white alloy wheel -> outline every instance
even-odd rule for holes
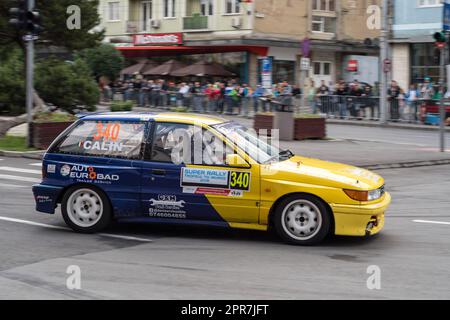
[[[301,241],[309,240],[316,236],[320,231],[322,227],[322,217],[321,212],[317,206],[309,200],[303,199],[297,199],[288,204],[283,210],[281,218],[281,223],[284,230],[290,237],[296,240]]]
[[[102,217],[103,213],[103,203],[102,199],[97,192],[91,189],[84,188],[75,190],[69,197],[66,206],[67,214],[72,223],[79,227],[84,228],[89,228],[95,226],[99,222]]]

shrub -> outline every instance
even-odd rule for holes
[[[114,101],[111,105],[111,111],[114,112],[119,112],[132,111],[133,105],[133,101],[129,100],[127,101]]]

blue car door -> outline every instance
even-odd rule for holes
[[[200,197],[194,194],[184,193],[181,184],[181,179],[182,169],[186,165],[173,163],[172,154],[172,148],[169,142],[171,136],[176,129],[186,129],[190,125],[177,123],[154,123],[152,131],[148,138],[145,156],[142,166],[141,191],[141,199],[143,214],[151,221],[178,223],[202,223],[222,225],[227,225],[220,216],[204,196]]]

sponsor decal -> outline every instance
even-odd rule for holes
[[[84,149],[85,150],[105,151],[108,152],[122,152],[123,150],[123,143],[119,142],[107,141],[91,141],[87,140],[89,141],[82,141],[79,143],[79,147]]]
[[[56,173],[56,165],[54,164],[48,164],[47,167],[47,173]]]
[[[36,195],[36,201],[39,203],[45,203],[52,202],[52,198],[49,196],[38,195],[37,197]]]
[[[231,197],[243,197],[244,193],[243,191],[239,190],[221,189],[215,188],[193,187],[187,187],[183,188],[183,193],[191,194],[208,195],[224,196]]]
[[[250,191],[251,179],[251,172],[244,172],[221,170],[183,168],[181,175],[181,185],[184,193],[196,194],[213,195],[236,197],[242,197],[245,191]]]
[[[229,184],[229,171],[223,170],[197,169],[191,168],[182,168],[182,186],[193,186],[216,187],[222,187],[227,188]]]
[[[110,184],[113,182],[119,181],[120,179],[119,175],[111,174],[97,173],[95,168],[90,166],[76,165],[70,166],[65,164],[61,169],[61,176],[67,176],[79,182],[97,183]]]
[[[64,177],[68,176],[69,175],[71,171],[71,167],[68,165],[63,165],[60,170],[60,174]]]
[[[184,200],[178,201],[176,195],[158,195],[158,199],[150,199],[149,210],[149,217],[162,218],[183,219],[187,219],[186,211],[183,209],[186,203]]]

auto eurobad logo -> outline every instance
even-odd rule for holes
[[[97,173],[95,168],[90,166],[72,165],[74,166],[63,165],[60,171],[61,175],[64,177],[70,176],[69,177],[78,181],[86,181],[103,182],[110,183],[115,181],[119,181],[120,179],[119,175],[109,174]]]

